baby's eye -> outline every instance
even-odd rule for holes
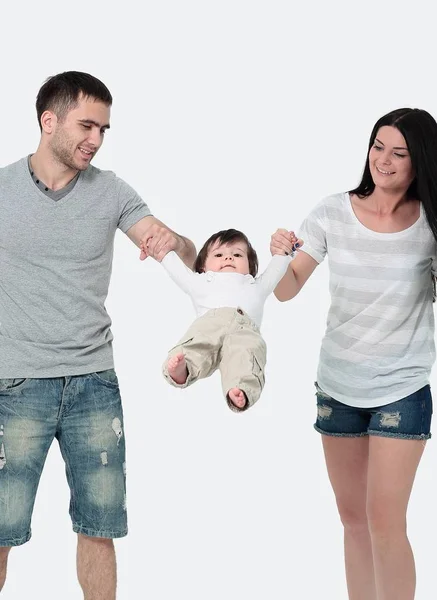
[[[242,257],[242,254],[238,253],[235,253],[234,256],[237,257]]]
[[[218,257],[216,258],[222,257],[222,253],[217,253],[213,256],[216,257]]]

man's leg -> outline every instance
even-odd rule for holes
[[[6,575],[8,555],[10,550],[10,546],[9,548],[5,547],[1,547],[0,550],[0,591],[2,590],[6,579]]]
[[[112,539],[125,536],[127,532],[125,465],[125,440],[122,407],[117,379],[113,369],[102,372],[68,378],[64,391],[63,409],[57,435],[66,465],[67,476],[71,491],[70,513],[74,531],[79,534],[77,559],[78,577],[83,590],[85,600],[114,600],[116,591],[116,571],[115,554]]]
[[[84,600],[115,600],[116,596],[116,563],[113,539],[93,538],[78,533],[77,564],[78,579],[84,594]]]
[[[10,547],[22,545],[31,538],[31,517],[40,477],[47,453],[55,434],[58,410],[62,391],[57,380],[33,379],[0,379],[0,591],[5,584],[7,561]]]

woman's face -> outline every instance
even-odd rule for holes
[[[412,182],[415,176],[412,166],[410,156],[405,139],[398,129],[392,126],[383,126],[378,130],[373,144],[369,152],[369,163],[371,175],[376,187],[392,191],[406,191]]]

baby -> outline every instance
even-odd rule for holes
[[[161,263],[175,283],[191,297],[198,318],[192,324],[186,333],[170,352],[163,366],[163,374],[169,383],[177,387],[186,387],[199,379],[208,377],[218,368],[221,373],[223,391],[230,408],[236,412],[245,410],[257,401],[264,386],[264,370],[266,362],[266,345],[260,333],[264,303],[284,275],[294,254],[273,256],[265,271],[257,278],[258,262],[257,254],[244,234],[234,229],[218,231],[207,240],[197,256],[193,272],[182,261],[175,252],[171,251],[162,259]],[[295,238],[291,241],[294,249],[303,244]]]

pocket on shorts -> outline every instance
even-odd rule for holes
[[[254,353],[253,356],[253,360],[252,371],[255,376],[259,381],[261,388],[263,388],[265,384],[265,376],[264,371],[265,363],[265,361],[263,365],[263,361],[260,356],[257,357]]]
[[[333,398],[324,392],[320,387],[316,381],[314,384],[316,389],[316,393],[317,397],[323,400],[333,400]]]
[[[174,352],[175,350],[179,348],[183,348],[194,340],[194,336],[193,336],[186,338],[182,338],[182,340],[180,341],[169,350],[169,354],[175,353]]]
[[[172,356],[181,352],[183,353],[184,348],[194,340],[194,336],[190,336],[192,337],[184,337],[167,352],[168,356]]]
[[[109,369],[103,371],[91,373],[91,376],[99,382],[109,387],[115,388],[119,388],[118,379],[114,369]]]
[[[0,378],[0,393],[6,393],[18,391],[23,387],[24,387],[29,380],[28,378]]]

